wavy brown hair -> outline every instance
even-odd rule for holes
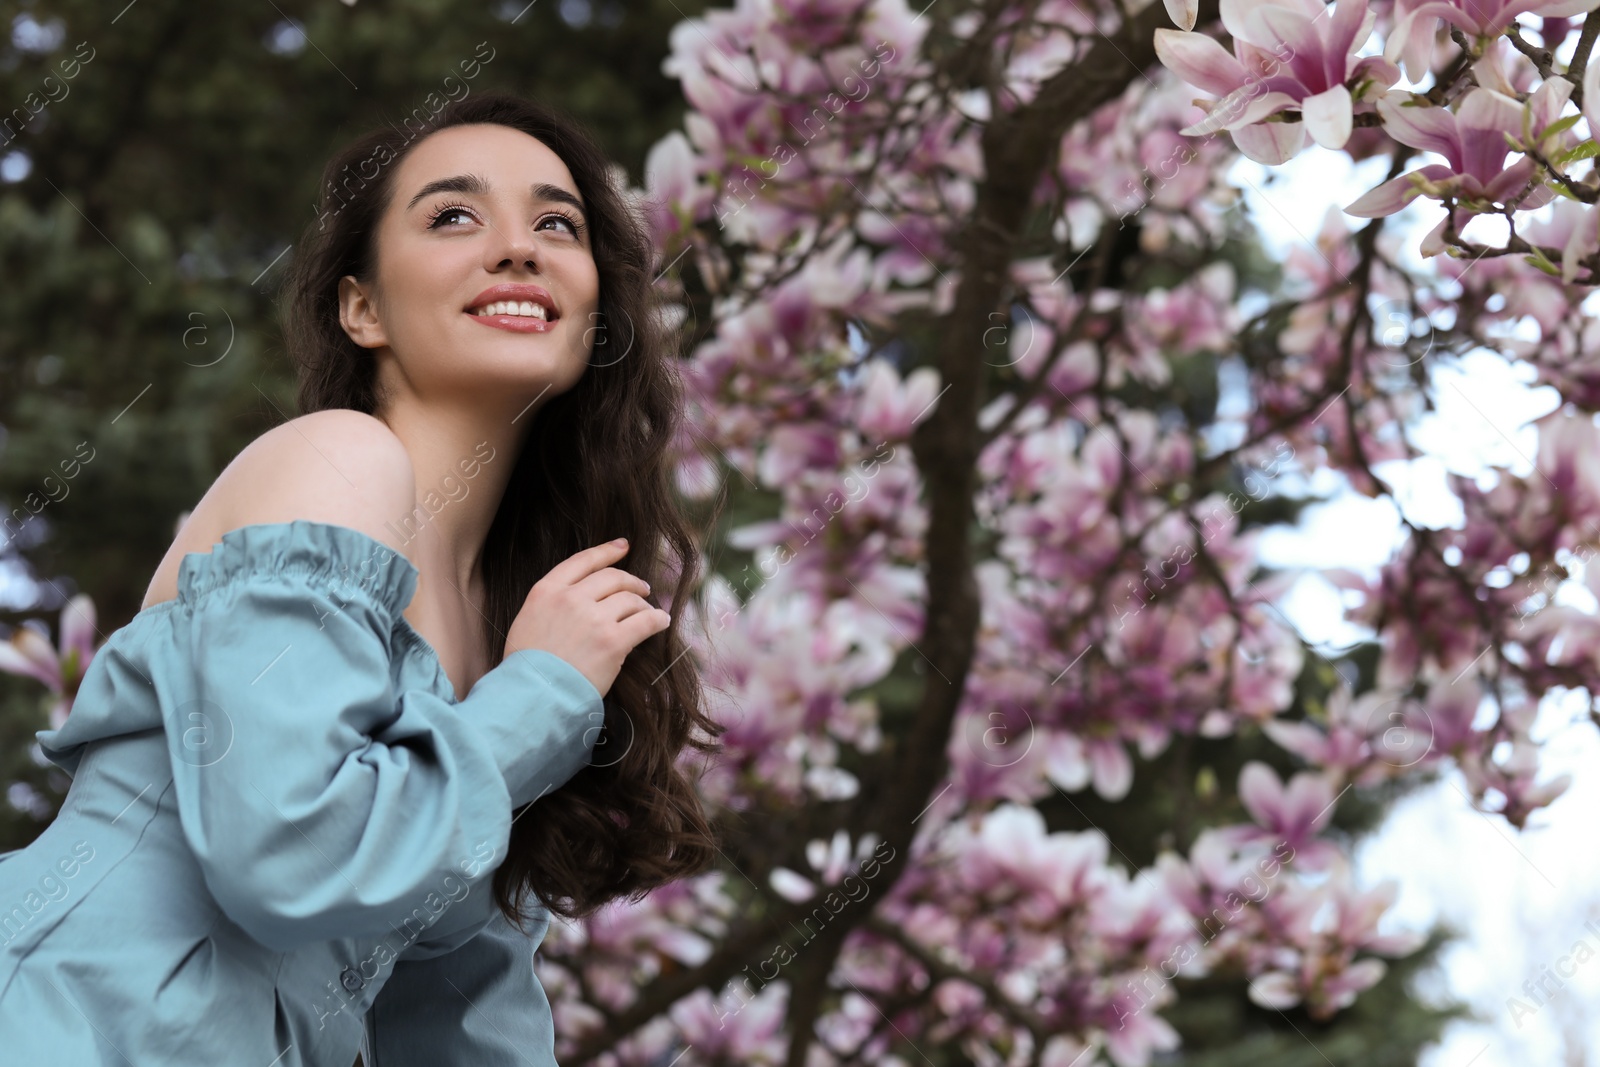
[[[507,93],[487,92],[458,99],[425,120],[372,130],[335,153],[323,171],[317,220],[307,226],[289,271],[281,314],[285,341],[297,372],[301,413],[341,407],[373,414],[377,403],[376,362],[339,325],[337,285],[345,274],[372,282],[377,263],[374,235],[390,201],[397,163],[429,133],[459,124],[490,123],[517,129],[539,140],[563,160],[587,209],[599,282],[599,309],[590,364],[577,384],[539,410],[483,545],[489,663],[500,663],[505,635],[534,584],[556,564],[591,545],[625,535],[631,547],[621,566],[661,589],[672,581],[671,625],[633,648],[605,699],[605,732],[595,752],[627,749],[621,759],[582,767],[563,787],[535,801],[539,817],[514,821],[508,855],[493,877],[494,897],[501,911],[519,928],[527,917],[518,905],[529,888],[549,910],[570,918],[586,916],[617,896],[641,897],[650,889],[708,868],[715,845],[706,814],[679,757],[687,746],[709,755],[723,729],[706,714],[699,677],[678,630],[698,578],[699,553],[672,487],[668,457],[682,408],[678,367],[651,307],[651,249],[645,227],[610,179],[609,162],[580,124],[554,109]]]

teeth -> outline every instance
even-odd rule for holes
[[[502,314],[531,317],[548,321],[548,314],[543,305],[530,301],[502,301],[482,306],[474,310],[474,314],[484,316]]]

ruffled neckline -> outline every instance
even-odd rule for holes
[[[108,637],[96,652],[91,668],[111,649],[132,642],[141,647],[154,636],[158,625],[194,609],[200,598],[230,582],[258,577],[270,581],[294,573],[320,576],[330,591],[346,601],[364,596],[390,620],[396,655],[409,655],[414,649],[423,660],[422,671],[432,667],[431,691],[452,706],[461,703],[436,651],[402,613],[414,594],[420,576],[417,567],[403,555],[362,531],[336,524],[301,519],[285,522],[252,524],[226,532],[209,552],[188,552],[180,562],[177,597],[146,607]],[[61,728],[37,731],[35,737],[49,759],[72,775],[76,773],[78,746],[121,733],[128,721],[121,710],[108,704],[76,707]],[[137,650],[119,658],[142,677]]]
[[[313,575],[326,581],[330,590],[343,597],[364,596],[383,608],[401,637],[421,650],[448,692],[451,703],[458,702],[453,682],[449,680],[436,649],[402,614],[414,596],[421,572],[406,556],[363,531],[343,525],[297,518],[290,521],[248,524],[223,533],[210,552],[187,552],[180,562],[176,597],[144,608],[126,625],[181,607],[191,609],[202,596],[234,580],[257,574],[276,577],[288,574]]]
[[[250,524],[225,532],[208,553],[190,552],[181,559],[177,584],[177,601],[190,605],[209,592],[237,578],[263,573],[275,576],[304,575],[323,579],[340,595],[365,595],[398,618],[414,596],[420,571],[406,556],[370,535],[355,528],[313,520],[297,519],[284,522]]]

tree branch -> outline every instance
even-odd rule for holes
[[[952,240],[961,275],[935,360],[946,388],[933,413],[914,430],[910,446],[924,479],[929,518],[925,546],[928,598],[924,629],[917,646],[930,668],[913,723],[900,745],[887,745],[873,761],[849,817],[855,834],[874,831],[894,850],[873,883],[880,892],[888,892],[908,865],[917,821],[946,771],[945,752],[974,653],[981,605],[974,575],[972,505],[981,437],[977,416],[985,400],[982,334],[1003,299],[1035,190],[1069,128],[1121,94],[1155,62],[1154,30],[1171,24],[1162,5],[1153,4],[1125,23],[1115,39],[1103,35],[1082,59],[1053,76],[1030,103],[997,115],[983,131],[984,180],[978,185],[971,220]],[[727,940],[700,966],[654,980],[631,1007],[616,1014],[606,1032],[582,1041],[571,1057],[575,1064],[589,1061],[699,987],[719,989],[755,955],[775,941],[786,923],[811,911],[791,904]],[[876,901],[868,896],[846,902],[812,951],[823,954],[806,963],[827,973],[848,932],[868,920]],[[802,1063],[812,1034],[809,1026],[792,1030],[789,1057]],[[1220,16],[1216,0],[1203,0],[1201,20],[1214,21]]]

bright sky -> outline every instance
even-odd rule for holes
[[[1600,734],[1586,722],[1586,694],[1562,692],[1546,698],[1534,736],[1545,741],[1541,780],[1570,770],[1575,784],[1520,834],[1499,818],[1474,811],[1457,771],[1397,805],[1382,829],[1357,851],[1357,872],[1363,886],[1392,877],[1403,887],[1392,915],[1397,925],[1421,931],[1438,922],[1453,927],[1461,939],[1442,954],[1442,971],[1418,992],[1425,996],[1448,994],[1469,1004],[1480,1019],[1451,1026],[1442,1045],[1424,1055],[1420,1067],[1510,1067],[1533,1063],[1591,1064],[1586,1051],[1600,1048],[1600,1014],[1587,1009],[1600,993],[1600,934],[1584,929],[1590,920],[1600,932],[1600,908],[1592,889],[1600,883],[1600,851],[1594,847],[1593,812],[1600,809]],[[1556,406],[1554,389],[1529,387],[1531,367],[1513,366],[1493,352],[1480,351],[1433,373],[1434,411],[1411,438],[1432,455],[1411,465],[1387,464],[1378,471],[1392,483],[1408,516],[1423,526],[1456,525],[1461,511],[1444,484],[1443,471],[1476,475],[1492,464],[1528,474],[1538,437],[1528,422]],[[1286,166],[1271,171],[1242,159],[1233,173],[1275,253],[1297,244],[1309,245],[1328,204],[1345,205],[1384,178],[1386,160],[1352,164],[1347,156],[1312,146]],[[1389,556],[1400,535],[1395,504],[1361,497],[1332,476],[1311,488],[1335,499],[1307,510],[1298,528],[1270,531],[1261,543],[1265,563],[1282,567],[1349,567],[1370,572]],[[1308,576],[1281,605],[1309,641],[1332,649],[1348,644],[1359,632],[1344,622],[1333,586]],[[1439,219],[1439,208],[1420,200],[1394,219],[1406,234],[1407,260],[1416,264],[1419,238]],[[1537,1000],[1521,988],[1544,979]]]

